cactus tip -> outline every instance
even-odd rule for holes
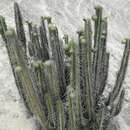
[[[16,66],[15,68],[15,72],[21,72],[22,70],[23,69],[19,66]]]
[[[102,10],[103,9],[102,6],[98,5],[94,7],[96,8],[94,9],[98,10]]]
[[[49,24],[49,28],[51,31],[55,31],[56,30],[56,26],[52,24]]]
[[[107,22],[108,17],[104,17],[102,20],[105,22],[106,20]]]
[[[32,63],[33,67],[38,68],[42,63],[42,61],[38,60],[37,61],[33,61],[33,65]]]
[[[121,43],[124,44],[126,44],[129,39],[125,38],[126,39],[123,39]]]
[[[97,20],[97,16],[95,15],[93,15],[92,18],[93,21]]]
[[[11,28],[5,32],[5,35],[8,36],[13,36],[15,33],[14,29]]]
[[[83,34],[83,29],[78,29],[77,32],[79,35]]]
[[[55,63],[54,62],[53,60],[48,60],[47,61],[46,60],[44,64],[45,66],[49,66]]]

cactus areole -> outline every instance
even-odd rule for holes
[[[107,18],[102,17],[102,7],[99,6],[95,7],[95,14],[92,18],[94,25],[94,35],[92,35],[91,19],[84,19],[84,29],[77,32],[78,41],[69,38],[68,35],[64,35],[63,39],[59,38],[58,34],[58,30],[56,26],[52,23],[51,17],[41,17],[41,22],[39,26],[34,25],[30,22],[27,22],[28,28],[29,38],[29,42],[26,38],[24,29],[24,25],[22,15],[18,4],[14,2],[14,10],[16,29],[9,29],[6,24],[4,17],[0,16],[0,33],[5,43],[13,72],[18,90],[28,110],[31,115],[35,116],[40,125],[39,129],[52,130],[107,130],[107,128],[113,118],[120,113],[125,93],[125,91],[122,85],[124,80],[129,58],[130,50],[130,39],[125,39],[123,42],[125,45],[122,59],[120,69],[119,69],[113,90],[109,93],[107,97],[104,95],[104,91],[107,85],[107,81],[109,64],[109,54],[106,49],[107,35]]]

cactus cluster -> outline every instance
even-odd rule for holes
[[[13,73],[15,78],[16,84],[20,94],[23,99],[26,106],[30,114],[35,116],[37,120],[41,126],[41,129],[52,130],[106,130],[111,121],[113,117],[119,114],[121,110],[125,92],[124,88],[122,86],[126,71],[130,52],[130,39],[125,39],[123,43],[125,43],[125,48],[124,50],[120,68],[118,72],[114,87],[107,97],[103,95],[107,82],[109,63],[109,54],[106,49],[107,35],[107,18],[102,17],[102,7],[99,6],[95,7],[95,15],[91,18],[94,22],[94,33],[92,33],[91,23],[91,19],[84,19],[84,29],[77,31],[78,41],[69,38],[68,35],[64,35],[63,39],[59,38],[58,33],[58,29],[52,22],[51,17],[41,17],[41,22],[39,26],[33,24],[27,21],[26,23],[28,26],[29,41],[26,40],[23,21],[21,13],[18,4],[14,2],[14,9],[16,29],[9,29],[6,24],[4,17],[0,16],[0,33],[5,43],[10,61]]]

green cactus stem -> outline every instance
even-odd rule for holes
[[[12,64],[17,65],[19,65],[21,67],[21,71],[17,71],[18,76],[23,88],[19,88],[23,90],[23,92],[25,95],[26,100],[31,111],[31,112],[35,113],[36,116],[39,121],[43,127],[48,128],[49,130],[46,117],[41,105],[39,98],[39,94],[38,96],[36,92],[35,94],[35,85],[36,85],[33,79],[32,78],[31,73],[30,73],[28,68],[27,65],[25,58],[23,54],[24,54],[24,49],[22,48],[20,49],[18,42],[21,42],[17,40],[16,35],[14,31],[15,30],[10,30],[6,32],[7,43],[14,48],[10,48],[15,52],[11,56],[15,58],[17,60]]]
[[[25,50],[26,53],[26,39],[24,30],[23,21],[20,9],[19,8],[18,2],[17,4],[15,1],[14,6],[15,19],[16,29],[17,35],[19,39],[20,40],[22,45]]]
[[[1,24],[0,29],[0,33],[4,41],[6,42],[5,32],[7,31],[7,26],[5,22],[5,18],[1,16],[0,17],[0,26]]]
[[[58,121],[57,119],[58,124],[57,122],[58,126],[57,128],[59,129],[57,130],[65,130],[65,115],[64,108],[63,104],[61,100],[58,100],[57,103],[57,110],[58,116],[57,114]]]
[[[128,64],[130,52],[130,39],[126,39],[125,44],[125,49],[123,54],[123,58],[122,59],[120,68],[118,72],[116,81],[114,87],[113,92],[112,90],[111,96],[109,102],[110,105],[118,96],[119,95],[122,88],[122,85],[125,77],[126,71]]]
[[[81,90],[79,86],[80,85],[79,81],[80,83],[79,76],[79,70],[80,72],[79,66],[79,62],[78,51],[77,47],[78,45],[74,42],[73,38],[69,43],[71,44],[71,64],[70,79],[70,85],[74,90],[74,92],[75,98],[73,99],[75,103],[75,113],[76,121],[77,129],[81,127],[79,127],[82,123],[82,112],[81,108],[82,110],[81,103],[81,94],[80,96]]]
[[[40,37],[41,43],[41,47],[43,51],[42,57],[44,57],[43,61],[50,59],[49,58],[49,51],[48,53],[49,48],[48,43],[47,36],[46,32],[47,34],[45,26],[45,22],[43,18],[41,18],[41,22],[40,31]]]
[[[92,42],[92,37],[91,33],[92,35],[91,28],[91,24],[89,18],[88,20],[84,20],[85,22],[85,38],[84,40],[86,41],[85,45],[86,43],[85,56],[84,56],[86,59],[86,73],[85,71],[86,75],[86,81],[87,85],[86,88],[87,90],[86,89],[87,99],[87,104],[88,110],[89,120],[92,120],[94,116],[94,101],[93,94],[92,79],[92,58],[91,54]]]
[[[50,40],[52,51],[52,57],[56,63],[57,69],[58,74],[59,82],[61,97],[63,96],[61,95],[64,95],[66,88],[65,74],[65,70],[64,59],[63,49],[58,36],[58,31],[56,27],[57,26],[52,25],[54,24],[49,24],[49,28]]]
[[[96,98],[96,94],[98,91],[98,82],[97,84],[99,73],[98,74],[99,69],[98,71],[98,66],[100,66],[99,62],[98,64],[99,58],[98,60],[100,51],[101,47],[100,49],[101,41],[102,27],[102,7],[98,6],[96,8],[95,6],[96,16],[94,20],[94,25],[95,23],[94,28],[95,29],[94,36],[94,49],[95,51],[93,55],[93,85],[95,92],[94,91],[95,95],[95,99]]]

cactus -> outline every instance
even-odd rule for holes
[[[84,19],[84,29],[78,31],[78,43],[75,39],[70,39],[68,35],[64,35],[63,40],[59,37],[57,28],[52,22],[51,17],[41,17],[41,22],[39,26],[35,25],[28,21],[27,21],[29,37],[29,41],[26,40],[24,29],[24,25],[21,12],[18,4],[14,2],[14,8],[16,28],[16,33],[14,29],[8,29],[4,17],[0,16],[0,33],[5,43],[18,90],[27,108],[31,115],[35,116],[40,125],[39,129],[54,130],[106,130],[112,119],[119,114],[122,108],[125,92],[125,90],[122,86],[124,80],[129,58],[130,50],[130,39],[125,39],[123,43],[125,43],[125,48],[124,50],[120,68],[118,72],[117,77],[113,90],[109,93],[107,97],[104,94],[107,83],[108,74],[109,68],[109,59],[110,55],[107,51],[106,47],[107,39],[107,18],[103,17],[102,12],[103,8],[99,6],[95,7],[96,14],[92,18],[94,22],[94,38],[92,34],[91,19]]]
[[[20,40],[23,47],[26,52],[26,40],[25,33],[23,25],[23,21],[21,13],[19,8],[18,3],[15,2],[14,4],[15,18],[16,29],[17,35],[19,39]]]

